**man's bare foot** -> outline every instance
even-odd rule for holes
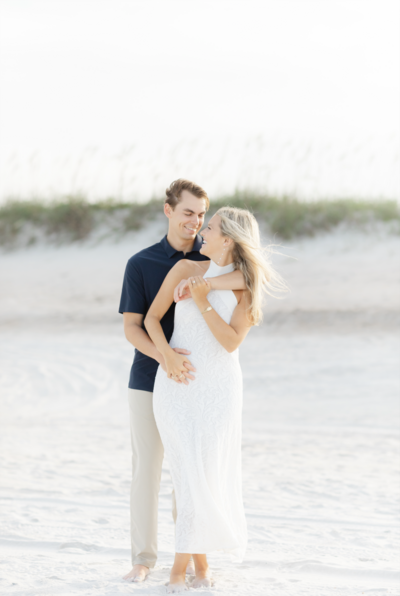
[[[185,574],[176,574],[171,573],[169,584],[167,586],[167,592],[168,594],[173,593],[177,593],[182,592],[187,590],[187,588],[185,582]]]
[[[186,569],[186,575],[195,575],[195,567],[193,559],[191,558],[188,563]]]
[[[123,577],[124,580],[134,582],[143,582],[148,574],[149,574],[149,568],[145,566],[140,564],[136,564],[128,574]]]
[[[212,586],[211,574],[209,567],[202,569],[198,569],[196,572],[196,576],[193,581],[190,585],[190,587],[195,588],[208,588]]]

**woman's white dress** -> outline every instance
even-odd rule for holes
[[[219,551],[227,552],[242,561],[245,552],[247,540],[247,530],[242,499],[241,458],[242,377],[237,350],[229,354],[215,338],[207,326],[206,321],[192,298],[177,303],[175,311],[174,331],[169,344],[173,347],[181,347],[191,351],[189,358],[196,370],[194,381],[190,381],[188,386],[171,381],[160,366],[157,371],[153,396],[154,414],[170,467],[177,507],[176,534],[176,553],[204,554]],[[225,322],[229,323],[237,302],[233,292],[216,290],[208,294],[208,301]],[[210,260],[210,266],[204,277],[213,277],[233,271],[233,265],[220,267]]]

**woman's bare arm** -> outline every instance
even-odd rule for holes
[[[251,301],[250,292],[247,290],[241,293],[240,300],[233,313],[230,324],[227,324],[214,309],[207,311],[205,310],[211,306],[207,298],[209,290],[208,286],[201,276],[194,277],[195,283],[190,285],[191,294],[204,318],[210,330],[219,343],[230,353],[234,351],[243,341],[251,327],[248,317],[248,311]]]
[[[145,326],[150,337],[158,350],[164,358],[168,376],[171,377],[188,376],[188,365],[191,370],[195,370],[192,366],[187,356],[176,353],[169,345],[162,329],[160,321],[170,307],[173,302],[173,295],[174,289],[179,281],[185,276],[189,276],[199,270],[195,263],[188,260],[181,260],[170,271],[166,277],[148,312],[144,321]],[[184,378],[180,380],[187,384]]]

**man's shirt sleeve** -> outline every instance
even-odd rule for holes
[[[138,263],[136,263],[134,259],[130,259],[127,264],[124,277],[120,303],[119,309],[119,313],[128,312],[142,314],[147,314],[148,307],[146,298],[142,272]]]

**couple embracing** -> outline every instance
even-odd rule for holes
[[[167,188],[164,212],[169,221],[168,233],[160,242],[139,252],[129,260],[126,268],[119,311],[123,314],[126,339],[136,347],[129,383],[129,397],[132,453],[131,518],[132,571],[123,578],[132,581],[143,581],[157,560],[157,519],[158,497],[164,451],[169,463],[174,491],[172,512],[175,523],[175,558],[167,588],[167,593],[184,592],[186,572],[194,576],[191,588],[210,587],[212,582],[206,554],[219,551],[231,554],[239,561],[243,559],[248,540],[241,488],[241,440],[242,376],[238,356],[238,348],[252,326],[258,324],[262,316],[262,293],[284,288],[283,282],[271,266],[261,246],[257,221],[249,211],[228,207],[220,208],[200,233],[209,204],[208,196],[202,188],[188,180],[178,179]]]

